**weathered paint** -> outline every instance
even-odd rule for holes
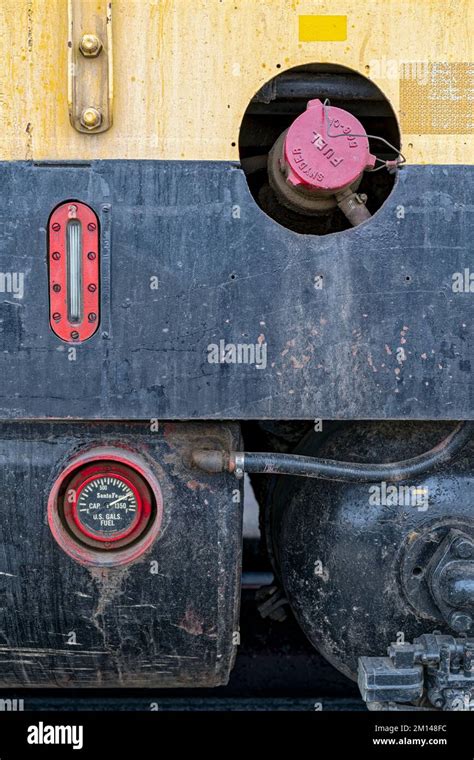
[[[114,126],[106,133],[94,136],[77,134],[69,122],[67,98],[67,0],[3,0],[0,9],[0,38],[3,54],[0,66],[0,159],[8,160],[127,158],[230,160],[238,159],[238,136],[243,114],[253,94],[273,76],[296,65],[319,61],[342,64],[372,78],[388,97],[400,119],[400,66],[409,63],[466,65],[472,58],[473,44],[474,4],[468,0],[330,0],[316,4],[310,0],[195,0],[113,0],[114,47]],[[472,133],[410,134],[402,115],[403,148],[409,162],[432,164],[470,163],[474,152]],[[301,42],[299,38],[299,16],[315,14],[347,16],[347,39],[339,41]],[[432,123],[430,108],[449,119],[454,101],[435,88],[427,102],[426,120]]]
[[[190,451],[203,440],[223,448],[241,445],[237,425],[186,424],[150,430],[150,424],[64,423],[0,423],[0,486],[2,494],[0,577],[0,687],[121,687],[212,686],[226,683],[235,657],[240,592],[243,490],[231,475],[209,476],[199,473],[199,491],[186,485],[197,473],[190,466]],[[53,481],[71,457],[94,446],[116,446],[117,442],[147,462],[160,484],[164,501],[162,531],[144,555],[122,567],[91,567],[72,560],[55,541],[45,518],[45,506]]]
[[[472,329],[474,301],[470,283],[472,226],[472,169],[459,166],[407,166],[400,171],[392,194],[370,220],[344,232],[320,236],[298,234],[279,225],[256,205],[240,167],[228,162],[99,161],[80,165],[13,163],[0,164],[0,186],[10,205],[0,208],[0,274],[23,273],[22,293],[13,293],[13,277],[0,282],[0,416],[4,418],[239,419],[383,419],[460,419],[472,417]],[[97,212],[101,231],[101,325],[95,334],[80,345],[64,343],[50,330],[45,226],[52,207],[66,197],[79,199]],[[222,361],[227,343],[236,353]]]

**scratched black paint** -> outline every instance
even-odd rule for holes
[[[0,429],[0,685],[5,688],[34,686],[87,687],[216,686],[227,682],[236,650],[240,591],[242,524],[241,502],[236,497],[240,486],[231,476],[205,477],[189,468],[190,448],[203,439],[216,446],[240,446],[237,427],[194,423],[162,426],[159,432],[151,432],[148,423],[57,423],[2,423]],[[46,504],[52,483],[71,456],[96,443],[126,446],[147,459],[159,480],[164,502],[161,535],[139,560],[126,566],[106,569],[82,566],[67,556],[54,540],[46,519]]]
[[[107,161],[79,164],[0,163],[0,271],[25,271],[24,297],[20,301],[0,292],[0,417],[9,418],[134,419],[156,417],[172,419],[358,418],[451,419],[472,417],[473,401],[471,377],[473,294],[452,292],[452,275],[469,267],[472,256],[472,168],[465,166],[408,166],[402,170],[391,196],[373,218],[358,228],[322,237],[297,234],[278,225],[256,206],[239,165],[223,162]],[[53,207],[66,199],[79,199],[92,206],[100,216],[102,256],[102,329],[77,350],[76,361],[69,361],[68,348],[49,329],[45,225]],[[207,347],[222,340],[233,343],[267,342],[268,364],[264,370],[250,364],[209,364]],[[151,288],[152,277],[158,278],[158,289]],[[314,287],[322,276],[323,289]]]

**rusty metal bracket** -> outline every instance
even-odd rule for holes
[[[113,90],[112,27],[112,2],[103,0],[68,0],[68,103],[70,122],[75,129],[83,133],[94,134],[108,130],[112,124]]]

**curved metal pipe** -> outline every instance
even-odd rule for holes
[[[381,464],[342,462],[334,460],[287,454],[254,452],[232,452],[228,454],[222,451],[197,450],[192,453],[193,464],[208,473],[233,472],[240,478],[244,472],[250,473],[277,474],[308,477],[345,482],[358,483],[384,481],[401,481],[416,477],[448,461],[462,449],[471,438],[474,427],[472,422],[462,422],[444,439],[431,450],[415,457],[397,462]]]

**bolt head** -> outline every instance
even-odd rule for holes
[[[440,708],[443,706],[444,702],[443,698],[440,696],[436,696],[438,697],[431,699],[432,703],[435,707]]]
[[[90,130],[95,129],[99,127],[102,121],[102,116],[99,110],[93,107],[89,107],[83,110],[80,121],[85,128]]]
[[[461,559],[469,559],[474,558],[474,545],[470,540],[459,537],[457,540],[454,547],[457,557]]]
[[[86,57],[94,57],[98,56],[102,49],[102,44],[99,38],[94,34],[84,34],[81,39],[79,46],[81,53]]]
[[[468,631],[471,627],[473,622],[471,615],[469,613],[459,612],[454,612],[450,620],[450,625],[452,629],[460,633],[464,633]]]

